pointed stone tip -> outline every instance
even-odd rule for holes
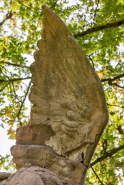
[[[50,10],[46,5],[42,5],[42,9],[45,14],[44,10],[45,11],[46,10]]]
[[[50,16],[54,15],[54,13],[48,6],[44,5],[42,5],[42,9],[46,17],[52,17]]]
[[[48,6],[44,5],[42,5],[42,9],[45,15],[45,16],[50,24],[53,22],[56,23],[56,22],[60,21],[60,19]],[[58,24],[59,23],[57,23],[57,24]]]

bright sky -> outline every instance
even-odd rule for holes
[[[10,154],[10,147],[15,144],[15,140],[12,140],[8,139],[7,130],[6,128],[4,129],[0,127],[0,154],[4,157],[7,155],[5,154]]]

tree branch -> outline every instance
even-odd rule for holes
[[[2,26],[7,19],[11,19],[13,15],[12,11],[13,10],[9,11],[8,12],[6,15],[5,19],[1,22],[0,21],[0,26]]]
[[[124,135],[124,132],[120,124],[117,128],[118,131],[120,132],[118,133]]]
[[[31,80],[29,84],[26,92],[23,100],[21,104],[21,106],[18,113],[16,117],[17,117],[19,122],[20,126],[22,126],[22,122],[20,121],[19,116],[21,112],[23,106],[27,96],[31,85]]]
[[[94,63],[92,59],[91,55],[87,55],[92,63],[92,66],[95,71]]]
[[[28,66],[24,66],[20,64],[16,64],[8,62],[0,62],[0,63],[10,65],[18,67],[26,68],[30,68]]]
[[[112,78],[102,79],[101,78],[101,82],[109,81],[110,82],[114,81],[123,77],[124,77],[124,73],[121,74],[116,76]]]
[[[94,15],[93,22],[95,22],[95,20],[96,14],[98,10],[99,0],[97,2],[96,10],[95,8]]]
[[[94,166],[96,163],[100,162],[105,159],[112,156],[118,152],[119,151],[123,149],[124,149],[124,144],[118,147],[119,148],[114,148],[111,150],[107,152],[106,153],[105,155],[101,156],[101,157],[96,159],[95,161],[90,164],[90,167]]]
[[[118,87],[124,89],[124,87],[121,86],[116,83],[109,82],[107,83],[111,86],[113,86],[113,85]]]
[[[2,88],[0,90],[1,93],[8,85],[9,84],[6,85]]]
[[[96,177],[100,183],[102,185],[104,185],[102,181],[101,181],[99,177],[93,168],[92,166],[91,168],[93,171]]]
[[[116,104],[112,105],[107,103],[107,106],[113,106],[121,108],[124,108],[124,106],[120,106]]]
[[[88,34],[103,30],[109,28],[121,26],[123,23],[124,25],[124,19],[121,20],[117,22],[109,23],[105,25],[100,26],[91,28],[85,31],[77,33],[78,34],[74,34],[74,36],[75,38],[87,35]]]
[[[15,96],[15,99],[18,99],[18,94],[17,96],[16,91],[14,86],[14,82],[12,82],[12,85]]]
[[[24,80],[31,79],[31,77],[26,77],[28,78],[17,78],[13,79],[5,80],[0,79],[0,83],[8,82],[19,81],[20,80]]]
[[[55,7],[58,1],[59,0],[54,1],[56,2],[49,8],[51,9]]]

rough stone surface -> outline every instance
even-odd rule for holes
[[[8,179],[2,181],[1,180],[0,185],[5,185],[7,180]]]
[[[56,174],[59,178],[71,183],[73,185],[79,185],[81,181],[83,183],[82,174],[85,174],[87,170],[85,166],[78,161],[72,161],[64,157],[56,155],[52,150],[51,148],[45,146],[31,145],[16,145],[11,148],[11,152],[14,157],[13,161],[16,163],[17,169],[19,169],[25,165],[25,164],[29,163],[34,166],[38,166],[43,168],[48,169]]]
[[[41,33],[42,39],[38,41],[39,51],[36,51],[34,55],[36,62],[31,65],[32,81],[33,85],[31,89],[30,100],[33,104],[31,111],[31,118],[29,124],[18,129],[16,134],[17,144],[26,144],[45,145],[51,147],[57,154],[65,156],[72,160],[76,159],[81,160],[81,154],[83,153],[85,159],[90,144],[95,143],[96,135],[101,135],[107,123],[108,119],[107,108],[104,94],[101,83],[82,50],[69,30],[61,20],[49,9],[45,6],[43,6],[43,10],[46,16],[43,20],[43,28]]]
[[[36,166],[34,167],[24,167],[19,170],[14,174],[10,176],[6,183],[6,185],[23,185],[21,184],[26,185],[71,185],[71,184],[64,181],[60,179],[53,173],[46,169],[44,169]]]
[[[11,174],[6,172],[0,172],[0,182],[8,178]]]
[[[12,147],[11,151],[13,156],[13,160],[16,164],[18,169],[28,162],[31,162],[32,165],[37,165],[41,167],[46,168],[54,172],[59,177],[63,179],[67,178],[67,181],[73,184],[84,184],[86,171],[98,142],[108,121],[108,113],[103,89],[99,78],[93,69],[81,48],[69,30],[60,18],[46,6],[43,6],[42,8],[46,17],[42,20],[43,26],[41,33],[42,39],[38,41],[38,46],[39,50],[34,53],[34,57],[36,62],[31,65],[32,81],[33,85],[31,89],[30,100],[32,102],[33,106],[31,110],[31,118],[28,125],[20,127],[17,131],[16,135],[17,145]],[[79,178],[79,181],[76,180],[78,168],[82,173]],[[83,165],[80,163],[77,161],[82,161]],[[67,166],[70,166],[66,169],[63,169]],[[71,174],[73,171],[73,179]],[[36,145],[30,147],[29,145]],[[37,145],[43,145],[38,147]]]

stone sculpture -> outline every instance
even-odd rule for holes
[[[5,185],[7,180],[11,174],[9,173],[4,172],[0,172],[0,185]]]
[[[108,121],[108,113],[103,89],[99,78],[93,69],[81,48],[69,30],[60,18],[46,6],[44,4],[42,8],[46,17],[42,20],[43,26],[41,33],[42,39],[38,41],[38,46],[39,50],[34,53],[34,57],[36,62],[31,65],[32,81],[33,85],[31,88],[30,101],[32,102],[33,106],[31,110],[31,118],[28,124],[19,128],[18,129],[16,135],[17,144],[10,149],[13,156],[13,160],[16,164],[18,170],[28,162],[32,165],[47,169],[56,174],[61,179],[73,185],[85,184],[85,175],[91,159],[98,142]]]
[[[16,173],[9,177],[7,182],[6,185],[23,185],[21,184],[26,185],[70,185],[70,183],[68,183],[60,179],[53,173],[48,170],[46,170],[46,169],[35,166],[36,167],[30,166],[32,167],[26,167],[26,166],[22,168],[16,172]]]

